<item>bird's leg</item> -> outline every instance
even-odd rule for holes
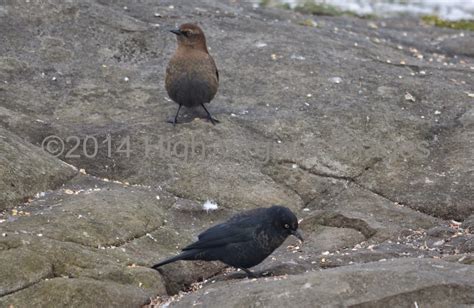
[[[247,274],[248,278],[257,278],[257,277],[254,273],[247,269],[242,267],[239,268],[244,271]]]
[[[174,125],[178,124],[177,123],[178,116],[181,108],[182,107],[181,103],[178,108],[177,112],[173,120],[168,120],[168,122],[173,124]]]
[[[261,276],[265,277],[269,276],[273,276],[274,274],[270,271],[265,271],[261,273]]]
[[[208,111],[204,105],[205,104],[201,104],[201,105],[204,109],[206,112],[208,116],[208,119],[213,123],[211,124],[216,125],[216,123],[219,123],[219,121],[211,116],[210,112]]]

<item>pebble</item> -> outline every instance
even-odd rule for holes
[[[338,84],[342,82],[342,78],[340,77],[331,77],[333,78],[329,78],[329,82],[330,81],[334,83]]]

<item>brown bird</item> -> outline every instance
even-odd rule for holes
[[[189,107],[202,106],[206,112],[209,120],[214,124],[219,121],[213,118],[204,105],[206,103],[210,103],[217,91],[219,82],[219,77],[217,68],[213,59],[208,53],[205,36],[201,28],[195,24],[187,23],[182,25],[178,29],[169,31],[177,35],[178,46],[167,67],[166,73],[165,86],[168,94],[171,99],[179,105],[177,112],[171,123],[176,124],[180,110],[183,105]]]

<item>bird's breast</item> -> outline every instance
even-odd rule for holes
[[[173,56],[168,65],[167,70],[167,78],[170,78],[170,82],[175,78],[181,77],[187,75],[192,75],[205,80],[210,83],[217,88],[218,84],[217,69],[213,60],[211,56],[206,53],[200,52],[188,56],[184,53],[178,53]]]
[[[206,58],[187,58],[179,56],[172,58],[167,68],[166,78],[165,83],[167,92],[172,99],[179,104],[187,106],[195,106],[204,103],[209,103],[213,98],[217,92],[218,84],[215,65]]]

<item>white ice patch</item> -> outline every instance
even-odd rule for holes
[[[204,210],[208,212],[209,211],[217,210],[218,209],[218,205],[214,201],[208,200],[203,204],[203,210]]]

